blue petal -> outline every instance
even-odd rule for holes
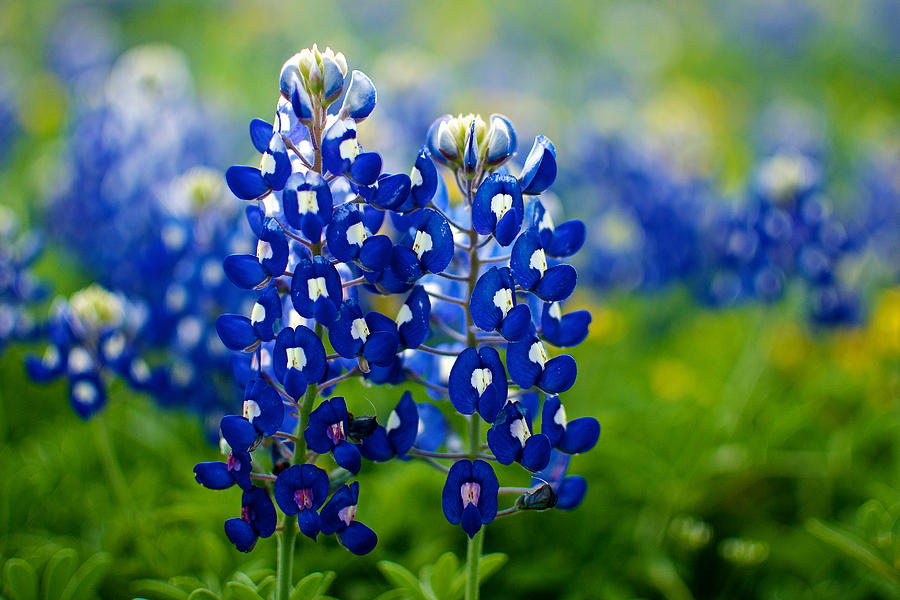
[[[455,525],[460,523],[463,510],[462,504],[461,489],[462,484],[471,480],[472,476],[472,462],[464,459],[458,461],[452,465],[448,473],[442,492],[442,507],[445,516],[450,523]]]
[[[448,423],[442,412],[437,407],[430,403],[416,403],[419,421],[422,425],[418,433],[414,443],[414,447],[427,451],[435,451],[442,446],[447,435]]]
[[[535,384],[542,373],[542,368],[540,364],[530,359],[531,347],[539,341],[533,336],[526,336],[523,340],[508,344],[507,351],[507,366],[509,373],[511,379],[524,390],[530,388]]]
[[[520,179],[523,194],[539,194],[551,186],[556,177],[557,171],[555,148],[548,138],[542,135],[536,137],[533,146],[526,159]]]
[[[407,453],[413,445],[417,436],[419,421],[416,405],[412,399],[411,393],[407,391],[403,395],[393,412],[399,420],[399,426],[391,430],[387,435],[395,452],[399,455],[403,455]]]
[[[534,434],[527,440],[522,452],[520,461],[523,467],[533,472],[539,471],[545,468],[549,462],[551,453],[551,445],[549,440],[546,435],[540,434]]]
[[[254,547],[257,541],[258,536],[249,523],[239,518],[233,518],[227,520],[224,527],[227,536],[239,551],[244,552],[250,552]]]
[[[591,321],[591,314],[585,310],[576,311],[562,316],[561,319],[556,319],[551,311],[559,311],[558,304],[554,310],[554,304],[546,303],[542,311],[541,324],[542,334],[545,339],[557,347],[571,347],[580,344],[586,337],[588,333],[588,327]]]
[[[361,466],[361,461],[359,449],[354,445],[344,440],[339,443],[333,450],[333,456],[338,465],[354,474],[358,473]]]
[[[374,271],[381,271],[388,267],[393,253],[393,245],[389,237],[385,235],[376,235],[365,240],[360,250],[359,257],[360,263],[367,269]]]
[[[478,508],[473,504],[468,504],[463,510],[461,516],[461,524],[463,529],[470,538],[473,538],[482,525],[482,517]]]
[[[250,507],[252,515],[250,522],[251,526],[260,537],[269,537],[274,533],[277,523],[277,515],[273,503],[267,492],[261,488],[255,486],[243,492],[242,501],[242,505]]]
[[[385,175],[380,177],[377,181],[376,188],[372,197],[368,199],[369,203],[381,209],[395,210],[405,203],[410,194],[411,182],[409,175],[402,174]]]
[[[334,59],[327,55],[323,55],[321,59],[322,63],[323,77],[323,94],[327,102],[332,102],[338,98],[343,90],[344,75],[337,63]]]
[[[540,270],[531,266],[532,255],[541,249],[540,239],[537,232],[533,229],[529,229],[518,236],[511,251],[510,268],[517,283],[526,289],[531,290],[538,284],[542,276]]]
[[[226,256],[223,265],[225,273],[229,280],[236,286],[243,289],[254,289],[268,281],[269,275],[257,259],[256,255],[240,254]]]
[[[476,349],[469,346],[458,355],[450,372],[448,382],[450,399],[455,409],[462,414],[469,415],[475,412],[479,396],[478,391],[471,384],[472,375],[475,370],[482,367],[480,358]]]
[[[370,79],[361,71],[356,70],[352,71],[350,83],[341,108],[340,114],[342,118],[350,117],[358,123],[368,117],[375,108],[377,99],[377,95],[375,87]]]
[[[248,318],[241,315],[225,314],[218,317],[216,321],[216,329],[219,336],[226,347],[232,350],[243,351],[254,346],[259,341],[256,333]]]
[[[246,419],[240,416],[234,415],[227,415],[221,419],[220,424],[222,435],[231,448],[236,451],[248,451],[252,445],[257,441],[258,434],[253,425]]]
[[[367,526],[357,521],[352,521],[347,528],[337,533],[338,541],[354,554],[363,555],[368,553],[374,549],[377,543],[377,537],[374,531]]]
[[[508,465],[514,462],[518,457],[522,448],[518,440],[509,433],[510,421],[506,419],[490,428],[487,433],[487,439],[489,447],[500,464]]]
[[[558,487],[557,491],[558,499],[556,508],[563,510],[570,510],[576,508],[583,500],[586,494],[587,488],[587,482],[582,476],[571,476],[565,478]]]
[[[227,183],[233,194],[237,197],[244,200],[254,200],[268,193],[270,189],[269,185],[263,177],[259,169],[246,166],[233,166],[228,168],[225,175]]]
[[[358,155],[349,167],[347,173],[350,179],[358,185],[367,186],[374,184],[377,180],[381,172],[382,164],[382,158],[377,152],[365,152]]]
[[[561,408],[561,402],[557,396],[547,396],[544,401],[543,410],[542,408],[541,432],[547,436],[550,441],[552,446],[556,447],[564,435],[566,423],[564,418],[562,423],[557,423],[556,418],[558,413]],[[559,416],[564,417],[564,413]]]
[[[600,426],[597,420],[592,417],[582,417],[570,421],[567,426],[558,447],[562,451],[571,454],[587,452],[596,445],[600,432]]]
[[[577,376],[577,366],[574,358],[568,355],[561,355],[547,361],[544,367],[544,370],[537,383],[538,387],[549,393],[555,394],[563,392],[569,389],[574,383]]]
[[[301,511],[299,511],[297,521],[300,531],[309,538],[315,541],[320,530],[320,518],[318,512],[310,507]]]
[[[359,447],[360,454],[367,459],[376,462],[383,462],[389,460],[395,456],[395,452],[388,440],[384,427],[379,425],[372,434],[363,439]]]
[[[472,462],[472,479],[480,484],[481,488],[481,492],[479,502],[479,508],[483,524],[488,524],[495,518],[498,504],[499,483],[493,469],[490,464],[479,459]]]
[[[530,310],[528,306],[524,304],[520,304],[511,309],[503,320],[500,332],[507,341],[518,341],[522,339],[529,333],[532,323]]]
[[[250,123],[249,129],[251,141],[253,145],[258,152],[263,153],[268,149],[269,142],[273,132],[273,125],[261,119],[255,118]]]
[[[386,366],[390,364],[398,350],[399,346],[399,336],[394,332],[383,332],[372,332],[363,347],[363,356],[371,363],[381,366]]]
[[[221,462],[203,462],[197,464],[193,469],[196,481],[205,487],[215,490],[227,489],[234,485],[235,481],[229,472],[225,463]]]
[[[416,286],[408,296],[397,318],[398,329],[403,345],[407,348],[416,348],[423,343],[430,333],[429,325],[430,321],[431,307],[429,296],[422,286]]]
[[[562,264],[551,267],[546,271],[541,279],[533,289],[535,295],[545,301],[560,301],[569,297],[574,290],[577,280],[577,274],[575,269],[570,265]]]
[[[312,103],[308,93],[303,84],[298,80],[292,88],[290,95],[291,106],[295,115],[302,124],[310,125],[313,117]]]
[[[411,178],[417,179],[412,184],[411,193],[415,206],[421,208],[430,203],[436,192],[438,187],[438,174],[435,165],[428,155],[424,145],[420,150],[418,154],[413,168]]]
[[[453,118],[448,113],[438,118],[430,125],[426,135],[426,146],[430,156],[434,160],[445,166],[449,166],[450,162],[440,150],[440,141],[439,136],[441,123]]]
[[[561,258],[567,257],[577,253],[584,243],[586,236],[586,228],[584,223],[578,220],[572,220],[559,225],[554,232],[549,245],[546,249],[548,255]]]

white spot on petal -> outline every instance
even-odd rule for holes
[[[298,207],[300,214],[305,214],[309,213],[316,214],[318,211],[318,207],[316,193],[310,190],[305,190],[297,193]]]
[[[370,333],[370,331],[364,318],[356,318],[351,325],[350,332],[353,339],[358,339],[365,342]]]
[[[252,324],[263,322],[266,318],[266,312],[265,307],[261,304],[257,302],[254,305],[252,310],[250,319]]]
[[[487,387],[492,384],[493,378],[492,372],[487,368],[480,368],[473,371],[470,382],[473,388],[478,392],[479,396],[483,394]]]
[[[75,374],[90,371],[93,367],[94,362],[88,351],[81,347],[75,347],[69,352],[68,361],[68,368],[69,372]]]
[[[543,369],[549,357],[541,341],[536,341],[530,347],[528,355],[529,360],[539,365]]]
[[[395,410],[392,410],[389,416],[385,429],[386,433],[389,433],[393,430],[398,428],[401,424],[400,419]]]
[[[42,362],[43,366],[49,369],[54,369],[60,364],[60,354],[58,349],[54,344],[47,347],[42,358]]]
[[[547,264],[545,252],[541,247],[540,249],[535,250],[530,259],[529,266],[533,269],[538,270],[542,277],[547,269]]]
[[[103,349],[104,356],[108,359],[114,360],[119,358],[124,350],[125,346],[125,337],[120,333],[115,333],[104,340]]]
[[[252,399],[248,399],[243,402],[243,415],[246,419],[252,423],[255,418],[261,415],[261,410],[258,404]]]
[[[531,437],[531,432],[524,418],[518,418],[513,421],[510,426],[510,434],[519,441],[523,449],[527,440],[527,439]]]
[[[292,369],[301,370],[307,365],[307,360],[304,349],[300,347],[286,348],[287,360],[287,367]]]
[[[412,248],[417,255],[417,257],[421,260],[424,253],[430,251],[433,247],[432,237],[426,232],[422,230],[417,230],[416,236]]]
[[[411,310],[407,304],[403,304],[400,309],[396,321],[398,327],[406,323],[411,321],[413,316]]]
[[[315,278],[308,279],[308,296],[311,301],[315,301],[321,296],[328,297],[328,294],[324,277],[319,277]]]
[[[353,505],[344,508],[339,511],[338,516],[348,527],[355,519],[357,509],[357,505]]]
[[[360,148],[356,138],[349,138],[340,142],[339,150],[341,158],[344,159],[354,160],[360,153]]]
[[[368,237],[368,233],[363,223],[359,222],[350,226],[347,230],[346,237],[348,244],[355,245],[361,247],[364,241]]]
[[[151,373],[148,364],[142,358],[137,358],[132,361],[130,368],[131,375],[134,380],[142,383],[147,381],[150,379]]]
[[[553,420],[554,423],[564,428],[567,426],[567,416],[564,408],[561,403],[559,408],[554,415]]]
[[[259,261],[265,260],[273,257],[273,250],[271,244],[267,241],[263,240],[259,240],[257,244],[256,256]]]
[[[265,175],[270,175],[274,174],[276,167],[276,163],[273,155],[269,152],[265,152],[262,156],[260,162],[260,171]]]
[[[504,287],[499,289],[494,295],[493,300],[494,305],[501,310],[504,318],[505,318],[509,311],[514,307],[512,290]]]
[[[491,211],[495,214],[498,222],[512,207],[513,200],[512,196],[508,194],[496,194],[491,200]]]
[[[417,167],[413,166],[410,173],[411,186],[414,187],[421,185],[423,183],[423,179],[421,173]]]
[[[560,322],[561,318],[561,310],[559,302],[553,302],[550,306],[548,310],[548,314],[554,319]]]

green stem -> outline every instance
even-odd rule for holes
[[[479,600],[479,564],[482,551],[484,534],[484,526],[473,537],[467,540],[466,581],[465,600]],[[465,311],[466,315],[466,332],[467,346],[472,347],[477,347],[477,337],[474,330],[474,326],[469,307],[468,299],[477,281],[480,268],[480,260],[478,254],[478,234],[473,230],[469,230],[469,272]],[[479,456],[481,449],[481,422],[479,413],[470,416],[469,425],[469,457],[473,460]],[[467,203],[471,208],[473,189],[473,181],[469,181],[466,188]]]
[[[282,529],[277,535],[276,593],[275,600],[289,600],[293,583],[292,573],[295,543],[297,536],[297,517],[285,515],[282,524]],[[318,386],[313,383],[308,386],[301,405],[298,417],[297,427],[294,433],[296,439],[293,460],[294,464],[304,462],[307,450],[307,445],[303,433],[306,428],[318,394]],[[311,134],[314,144],[314,161],[313,170],[322,173],[321,139],[322,133],[322,126],[320,122],[324,122],[324,110],[322,110],[322,118],[314,123],[311,129]],[[322,242],[310,245],[312,256],[322,255]],[[322,324],[317,324],[315,328],[316,335],[322,340],[324,331]]]
[[[92,421],[95,435],[95,439],[105,475],[115,500],[120,507],[130,509],[132,505],[128,486],[113,447],[107,426],[105,414],[99,414]]]

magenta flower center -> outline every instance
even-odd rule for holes
[[[464,509],[470,504],[474,504],[477,508],[480,495],[480,484],[475,482],[468,482],[463,484],[460,489]]]
[[[241,466],[240,463],[234,455],[233,453],[229,453],[226,462],[226,466],[228,471],[239,471]]]
[[[348,527],[352,521],[354,521],[356,515],[357,509],[357,505],[352,505],[339,510],[338,517],[345,523]]]
[[[312,494],[311,489],[305,488],[307,489],[300,489],[296,490],[294,495],[296,503],[301,510],[311,508],[313,503]]]
[[[343,421],[341,421],[336,423],[332,424],[328,427],[327,435],[335,445],[347,438],[344,431]]]
[[[251,511],[250,507],[247,506],[243,506],[241,510],[241,518],[243,521],[248,522],[251,520]]]

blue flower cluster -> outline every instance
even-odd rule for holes
[[[596,191],[599,208],[593,222],[589,276],[594,285],[603,289],[618,287],[657,290],[678,282],[689,286],[700,300],[711,306],[729,306],[752,300],[770,303],[781,299],[792,282],[805,289],[811,321],[823,325],[855,324],[862,317],[858,294],[842,281],[839,267],[864,244],[865,237],[852,220],[839,219],[825,195],[822,159],[801,151],[779,151],[760,161],[743,202],[729,203],[719,196],[710,182],[676,177],[665,166],[619,141],[599,138],[580,154],[592,157],[591,183],[599,182]],[[573,180],[572,187],[585,191],[586,183]]]
[[[238,287],[253,292],[255,302],[247,312],[220,315],[215,327],[226,346],[251,358],[236,372],[244,387],[243,414],[225,416],[219,425],[227,447],[227,460],[196,465],[196,481],[215,490],[237,485],[244,490],[241,517],[226,522],[226,534],[244,552],[276,530],[275,503],[285,515],[282,528],[292,541],[294,528],[312,539],[334,533],[341,544],[358,555],[373,550],[378,537],[357,519],[358,482],[347,483],[366,461],[419,458],[447,474],[442,503],[446,518],[472,536],[497,516],[519,510],[577,506],[585,492],[584,479],[565,477],[565,455],[585,452],[595,445],[601,428],[591,416],[568,420],[559,396],[576,382],[576,363],[569,354],[550,355],[545,344],[563,348],[583,341],[591,318],[586,311],[563,312],[562,304],[576,288],[576,270],[564,261],[580,249],[587,233],[582,222],[571,221],[555,226],[540,200],[557,175],[556,152],[550,140],[538,135],[517,178],[505,166],[518,149],[514,127],[504,116],[443,116],[433,123],[409,173],[383,173],[381,156],[360,146],[357,129],[376,107],[376,88],[365,74],[354,70],[347,81],[348,66],[344,55],[314,46],[291,57],[282,67],[274,121],[252,120],[249,139],[260,155],[258,166],[232,166],[225,177],[234,195],[249,202],[245,215],[258,240],[255,253],[229,255],[224,262],[226,275]],[[355,377],[373,384],[420,383],[433,398],[444,399],[469,422],[468,451],[445,417],[446,403],[416,402],[408,390],[386,418],[353,415],[360,400],[334,395],[337,386]],[[518,463],[538,478],[530,488],[501,488],[491,463]],[[508,509],[497,510],[500,493],[515,493],[520,499]],[[444,167],[461,195],[450,194],[436,165]],[[339,468],[329,473],[319,464],[327,454]],[[390,316],[372,308],[388,306],[396,298]],[[540,434],[532,425],[540,417]]]
[[[142,46],[125,53],[106,75],[99,91],[83,91],[95,100],[76,107],[62,181],[48,201],[52,237],[104,287],[128,299],[130,320],[120,335],[135,342],[128,349],[154,363],[151,356],[163,356],[150,387],[138,381],[137,389],[152,393],[161,405],[186,407],[204,416],[214,428],[238,388],[231,378],[233,359],[218,338],[213,323],[218,313],[244,309],[246,297],[231,285],[220,266],[222,254],[253,249],[253,237],[240,232],[241,213],[223,184],[221,172],[207,166],[214,163],[209,125],[214,122],[192,93],[191,77],[181,54],[165,46]],[[47,328],[52,346],[58,349],[71,343],[56,313]],[[72,77],[73,87],[97,81],[100,59],[76,72],[90,71],[90,77]]]
[[[21,233],[20,223],[10,209],[0,206],[0,354],[4,350],[8,343],[33,339],[39,332],[30,309],[46,296],[46,289],[31,272],[31,266],[41,253],[43,244],[40,236],[35,232]]]
[[[159,382],[160,371],[154,372],[135,350],[133,336],[128,334],[127,315],[136,311],[121,297],[95,284],[74,293],[68,301],[61,298],[55,300],[50,309],[50,317],[45,327],[50,342],[42,356],[30,355],[26,357],[26,368],[30,377],[37,382],[46,382],[64,376],[68,383],[69,397],[72,407],[79,416],[86,419],[101,409],[106,404],[108,379],[117,374],[138,389],[150,389]]]

